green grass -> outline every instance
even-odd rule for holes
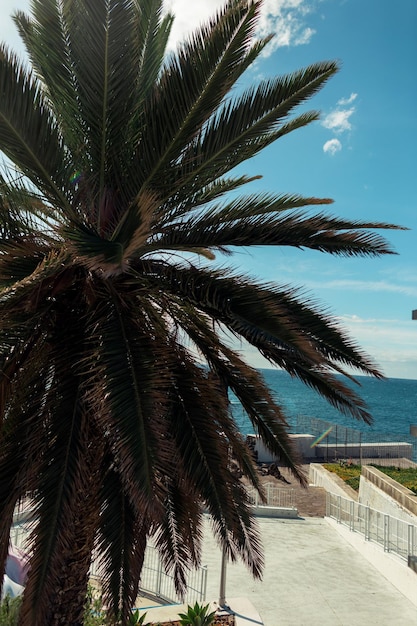
[[[410,490],[417,495],[417,468],[403,468],[403,469],[395,467],[383,467],[375,465],[375,467]]]
[[[381,466],[373,464],[372,466],[379,470],[409,489],[415,494],[417,495],[417,468],[404,468]],[[350,486],[357,491],[359,488],[359,482],[361,471],[361,465],[342,465],[335,463],[322,464],[328,470],[336,474],[346,482]]]

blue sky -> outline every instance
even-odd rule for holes
[[[415,68],[417,56],[417,0],[401,0],[395,3],[378,0],[265,0],[261,22],[262,31],[276,33],[268,52],[247,74],[247,81],[289,72],[316,61],[334,59],[341,61],[342,69],[310,103],[309,107],[322,111],[321,121],[284,138],[243,166],[247,174],[263,174],[263,179],[247,189],[331,197],[336,201],[329,210],[336,215],[356,219],[393,222],[411,228],[406,232],[386,232],[399,255],[376,259],[341,259],[316,252],[292,250],[288,248],[241,251],[233,258],[234,265],[258,278],[303,287],[313,299],[323,305],[376,361],[387,376],[417,379],[417,321],[411,321],[411,309],[417,309],[416,218],[417,193],[415,184],[417,159],[417,86]],[[221,0],[169,0],[168,4],[177,16],[171,45],[222,4]],[[19,51],[19,40],[9,16],[14,9],[28,10],[29,0],[1,0],[0,17],[0,38]],[[251,351],[247,356],[254,366],[263,364]]]

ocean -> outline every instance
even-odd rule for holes
[[[365,401],[373,417],[373,425],[369,426],[362,422],[345,416],[334,408],[318,394],[297,380],[292,378],[284,371],[264,369],[260,371],[275,398],[284,408],[290,427],[290,432],[304,432],[296,429],[300,418],[317,418],[368,434],[377,433],[395,434],[405,438],[410,435],[410,425],[417,424],[417,380],[401,379],[393,379],[377,380],[369,377],[361,376],[354,377],[360,382],[360,386],[351,384],[356,391]],[[244,434],[253,433],[253,427],[237,402],[231,399],[233,413],[240,430]]]

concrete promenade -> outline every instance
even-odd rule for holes
[[[233,610],[239,614],[240,598],[248,600],[259,613],[265,626],[417,626],[417,574],[416,579],[416,604],[412,603],[381,574],[324,519],[310,517],[302,519],[287,520],[266,518],[258,520],[262,535],[265,553],[265,567],[263,581],[254,581],[242,563],[227,564],[227,577],[226,598]],[[207,601],[217,600],[219,591],[221,553],[212,537],[207,521],[202,562],[208,565]],[[245,620],[244,624],[256,626],[259,620]]]

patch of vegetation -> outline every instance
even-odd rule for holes
[[[21,597],[12,598],[7,595],[0,604],[0,626],[17,626],[18,622],[20,608],[21,602]]]
[[[393,466],[388,467],[384,466],[374,465],[374,467],[383,472],[390,477],[405,487],[411,490],[415,494],[417,495],[417,468],[412,467],[408,468],[400,468]]]
[[[372,464],[372,466],[379,470],[410,490],[417,495],[417,468],[400,468],[393,466],[383,466]],[[350,464],[328,463],[323,465],[327,470],[336,474],[341,478],[350,486],[357,491],[359,490],[359,483],[362,465]]]
[[[359,483],[361,471],[361,465],[347,464],[344,465],[336,463],[328,463],[323,465],[327,470],[337,474],[341,478],[343,479],[345,483],[357,491],[359,490]]]
[[[208,626],[213,624],[215,618],[216,612],[209,612],[210,606],[209,604],[205,605],[199,605],[197,601],[194,606],[188,606],[187,612],[183,614],[179,614],[181,626]]]

